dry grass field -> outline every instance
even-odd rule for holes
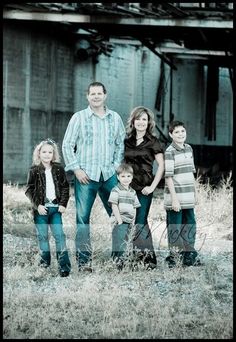
[[[73,190],[71,188],[71,195],[67,210],[63,217],[64,225],[73,270],[68,278],[62,278],[58,275],[53,237],[50,240],[53,256],[51,268],[42,270],[38,266],[38,247],[28,199],[24,195],[24,187],[8,184],[3,185],[3,317],[3,339],[189,339],[233,339],[233,257],[232,248],[233,220],[233,191],[229,177],[213,190],[208,184],[197,183],[198,201],[196,208],[196,216],[198,225],[196,246],[204,266],[182,268],[180,265],[173,269],[169,269],[164,260],[168,253],[165,224],[165,212],[163,206],[163,189],[158,189],[151,208],[149,223],[151,227],[159,266],[154,270],[145,270],[141,264],[138,269],[131,270],[128,266],[118,273],[110,259],[111,247],[111,230],[108,217],[99,199],[97,199],[92,212],[91,229],[94,273],[77,272],[74,247],[75,227],[75,212]]]

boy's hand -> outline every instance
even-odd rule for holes
[[[174,200],[172,202],[172,209],[177,212],[179,212],[181,209],[180,203],[179,203],[178,199]]]
[[[64,206],[60,205],[59,204],[58,212],[63,213],[65,212],[66,208]]]

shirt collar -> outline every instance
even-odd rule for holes
[[[147,132],[146,133],[143,138],[144,138],[144,141],[147,137],[148,140],[152,140],[153,136]],[[131,141],[134,141],[136,145],[136,132],[134,131],[130,138],[131,138]]]
[[[132,188],[129,186],[127,190],[119,181],[118,183],[118,187],[120,190],[124,190],[128,191]]]
[[[93,114],[96,115],[93,111],[89,105],[87,108],[89,117],[91,117]],[[107,106],[105,106],[105,113],[104,117],[110,114],[111,116],[111,112]]]
[[[181,151],[185,150],[186,146],[185,142],[183,147],[184,148],[182,148],[173,141],[172,142],[171,144],[176,150]]]

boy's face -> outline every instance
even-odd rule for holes
[[[131,173],[127,172],[123,172],[118,175],[117,176],[118,179],[121,184],[125,187],[129,186],[131,184],[133,177],[133,175]]]
[[[186,139],[186,129],[182,126],[176,126],[171,134],[170,132],[169,134],[170,136],[176,144],[180,144],[180,145],[184,143]]]

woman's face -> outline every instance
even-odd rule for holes
[[[134,122],[134,126],[136,130],[137,131],[142,132],[147,130],[148,124],[148,117],[147,113],[142,113],[140,117],[135,119]]]

